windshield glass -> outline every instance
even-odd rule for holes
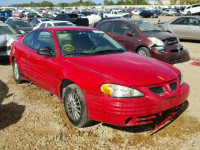
[[[30,23],[23,21],[16,21],[15,24],[16,28],[25,27],[32,27]]]
[[[75,25],[71,23],[61,22],[59,23],[54,23],[54,26],[73,26]]]
[[[0,35],[9,34],[18,34],[15,32],[16,31],[11,28],[12,27],[7,26],[0,26]]]
[[[58,40],[60,51],[61,49],[61,54],[64,56],[70,56],[70,55],[75,56],[82,55],[80,56],[93,55],[98,55],[112,53],[118,53],[125,52],[124,48],[121,46],[115,41],[113,39],[103,32],[98,30],[79,30],[75,31],[56,31],[56,35]]]
[[[132,21],[132,24],[142,32],[144,33],[145,32],[161,32],[161,29],[155,25],[151,23],[143,21]]]

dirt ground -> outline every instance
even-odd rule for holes
[[[133,150],[138,149],[142,150],[147,149],[156,149],[161,150],[165,149],[172,150],[177,149],[192,150],[200,148],[200,95],[199,97],[200,89],[199,82],[200,68],[200,41],[180,41],[189,51],[191,58],[189,62],[173,65],[181,70],[184,76],[184,81],[190,85],[191,91],[188,99],[189,105],[187,109],[173,122],[154,135],[149,135],[148,131],[142,130],[136,127],[122,128],[100,123],[93,124],[92,126],[85,128],[77,128],[71,125],[66,116],[62,103],[60,103],[57,97],[47,97],[48,92],[35,85],[28,83],[17,85],[14,80],[12,74],[12,69],[7,60],[1,60],[0,63],[0,150],[31,150],[29,149],[41,150],[52,149],[50,150],[83,149],[109,149],[113,150],[120,149]],[[171,17],[161,17],[157,19],[145,19],[155,23],[160,19],[160,21],[165,21],[171,19]]]

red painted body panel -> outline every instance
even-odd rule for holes
[[[62,99],[61,91],[62,91],[61,87],[62,81],[66,79],[77,84],[83,92],[86,102],[90,119],[122,126],[130,126],[137,125],[137,117],[145,116],[161,112],[163,111],[179,105],[187,99],[189,92],[189,86],[185,83],[181,86],[178,78],[179,74],[179,70],[172,66],[154,59],[127,52],[123,53],[88,56],[65,57],[61,56],[56,37],[53,31],[62,30],[90,30],[93,28],[77,27],[59,27],[55,28],[44,28],[45,30],[49,30],[52,34],[54,39],[57,52],[57,57],[48,57],[41,55],[27,47],[23,43],[23,38],[13,43],[11,48],[10,61],[12,65],[12,59],[15,58],[19,66],[20,71],[24,75],[23,79],[29,80],[54,94]],[[145,96],[138,98],[112,98],[102,93],[100,88],[103,83],[112,83],[121,85],[131,87],[143,92]],[[165,88],[166,93],[162,95],[154,95],[148,88],[162,86]],[[176,91],[169,91],[169,84],[174,83],[175,81],[178,85]]]

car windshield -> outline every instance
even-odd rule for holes
[[[16,28],[25,27],[32,27],[30,23],[23,21],[16,21],[15,24]]]
[[[12,27],[7,26],[0,26],[0,35],[9,34],[13,35],[11,34],[18,34],[15,32],[16,31],[11,28]]]
[[[115,41],[113,39],[103,32],[98,30],[77,30],[75,31],[56,31],[56,34],[61,52],[62,56],[78,56],[95,55],[99,55],[113,53],[120,53],[125,52],[124,48],[121,46]]]
[[[131,23],[138,29],[143,33],[148,32],[161,32],[162,30],[160,28],[153,24],[145,21],[132,21]]]
[[[74,26],[74,24],[65,22],[62,22],[58,23],[54,23],[54,26]]]

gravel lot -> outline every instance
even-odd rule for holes
[[[200,95],[199,82],[200,68],[200,41],[180,41],[189,51],[191,58],[189,62],[173,65],[181,70],[184,76],[184,81],[189,83],[191,89],[190,94],[188,99],[189,105],[187,109],[173,122],[154,135],[149,135],[148,132],[143,129],[136,127],[122,128],[100,123],[96,123],[90,127],[80,129],[71,125],[66,116],[62,103],[60,103],[57,97],[47,97],[48,92],[32,84],[28,83],[17,85],[14,80],[12,74],[12,69],[7,60],[0,60],[0,150],[12,150],[33,149],[37,150],[54,149],[62,150],[71,149],[110,149],[114,150],[119,149],[142,149],[156,149],[160,150],[167,149],[171,150],[178,149],[192,150],[199,149],[200,145],[199,138],[200,140]],[[145,19],[156,24],[159,18],[161,22],[171,19],[171,17],[160,17],[157,19]],[[139,18],[134,16],[133,18]]]

